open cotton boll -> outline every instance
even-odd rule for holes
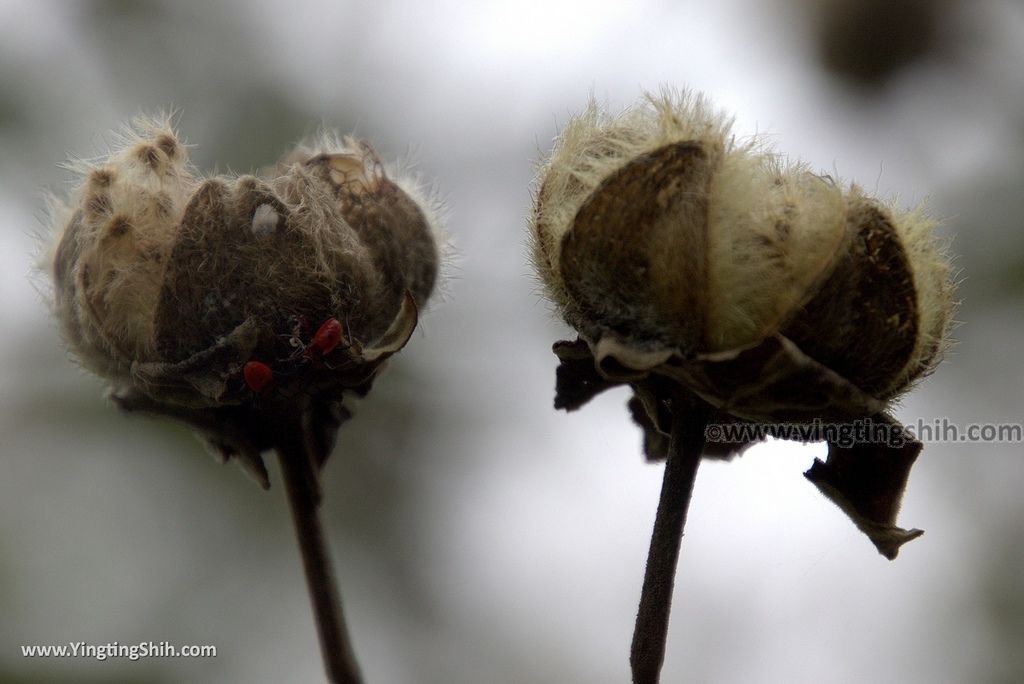
[[[351,415],[342,403],[349,395],[365,396],[387,359],[407,343],[438,280],[442,211],[434,195],[425,194],[404,178],[396,184],[369,144],[328,132],[297,147],[260,175],[199,176],[189,165],[187,150],[167,119],[139,118],[119,135],[113,149],[101,158],[68,165],[80,178],[68,201],[54,200],[51,215],[56,239],[50,268],[54,283],[54,309],[70,351],[82,365],[112,383],[112,397],[123,410],[168,416],[196,429],[221,461],[236,458],[264,488],[270,484],[260,453],[280,446],[284,420],[296,413],[313,437],[317,467],[324,465],[339,425]]]
[[[267,174],[200,178],[188,164],[187,150],[167,120],[139,119],[121,135],[114,150],[104,158],[71,166],[82,178],[71,199],[54,213],[58,238],[54,256],[55,308],[70,349],[86,367],[118,384],[156,392],[145,364],[182,363],[234,336],[235,354],[209,370],[219,379],[187,399],[188,390],[175,401],[217,403],[242,386],[241,365],[251,357],[288,365],[296,343],[305,344],[315,327],[332,318],[344,322],[348,338],[362,349],[374,348],[395,326],[411,329],[415,322],[407,304],[421,308],[432,294],[439,270],[437,207],[422,205],[391,180],[370,145],[333,134],[323,134],[311,146],[300,145]]]

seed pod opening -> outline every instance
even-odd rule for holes
[[[179,363],[211,347],[247,322],[256,329],[252,352],[268,359],[282,359],[295,350],[288,344],[297,319],[344,321],[347,332],[367,348],[384,336],[400,313],[407,293],[418,308],[427,303],[438,276],[437,207],[421,204],[389,176],[369,144],[324,135],[315,147],[302,146],[264,176],[200,178],[189,165],[186,148],[166,121],[143,119],[108,158],[74,167],[84,177],[63,215],[53,267],[57,313],[71,349],[86,367],[118,383],[139,381],[132,369],[151,362]]]
[[[251,461],[266,444],[246,443],[245,430],[259,432],[258,415],[272,402],[301,394],[311,398],[317,415],[343,415],[338,404],[346,391],[364,395],[384,361],[406,343],[439,278],[439,206],[414,184],[387,171],[369,144],[328,134],[298,147],[260,175],[200,177],[188,162],[187,149],[167,120],[139,119],[110,154],[96,161],[71,165],[82,178],[69,203],[53,213],[58,237],[52,265],[55,310],[69,348],[85,367],[110,381],[122,407],[168,414],[199,427],[221,453],[248,453]],[[320,328],[325,321],[333,321],[330,340]],[[232,414],[202,414],[206,410],[232,410]]]

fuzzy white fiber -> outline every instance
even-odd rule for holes
[[[70,162],[67,167],[82,178],[67,204],[54,199],[51,215],[56,248],[54,257],[55,303],[65,337],[81,364],[103,376],[125,377],[133,360],[150,358],[154,351],[153,315],[183,210],[199,182],[188,161],[187,149],[172,128],[169,117],[141,117],[117,134],[112,151],[103,158]]]

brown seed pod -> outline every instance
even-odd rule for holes
[[[890,399],[933,366],[942,347],[952,308],[948,264],[932,236],[933,222],[920,211],[900,212],[794,164],[789,166],[752,144],[739,145],[729,136],[727,122],[700,97],[665,95],[615,118],[603,117],[594,106],[570,124],[541,172],[532,229],[533,256],[548,293],[571,325],[596,346],[603,339],[615,339],[621,348],[606,350],[620,362],[649,371],[651,361],[637,354],[670,352],[683,362],[754,347],[775,335],[784,335],[813,358],[877,399]]]
[[[439,274],[438,207],[413,185],[389,175],[369,144],[330,135],[298,148],[262,175],[198,177],[188,163],[187,150],[166,120],[140,119],[107,158],[71,167],[84,177],[69,205],[54,214],[59,234],[53,261],[56,312],[69,347],[84,366],[109,380],[122,407],[172,415],[199,428],[222,456],[240,455],[263,484],[267,481],[258,452],[270,446],[259,425],[267,405],[302,394],[325,416],[326,443],[344,412],[340,404],[344,392],[365,393],[384,360],[403,346],[416,326],[417,311],[427,303]],[[344,334],[325,354],[303,354],[320,326],[333,319]],[[250,362],[263,373],[258,392],[242,369]]]
[[[533,260],[550,299],[579,334],[579,342],[555,345],[561,361],[556,406],[574,409],[606,387],[629,382],[637,393],[632,413],[645,429],[649,457],[663,457],[671,422],[664,412],[671,394],[681,391],[710,407],[713,422],[846,421],[883,414],[889,402],[935,366],[946,343],[953,305],[949,263],[933,233],[935,223],[919,209],[907,213],[780,158],[756,141],[738,142],[729,132],[730,122],[697,94],[665,92],[615,117],[601,113],[594,103],[563,130],[549,159],[539,169],[531,231]],[[875,524],[891,529],[903,484],[886,507],[874,506]],[[872,537],[885,556],[896,556],[885,532]],[[825,492],[838,501],[842,485]],[[903,459],[902,483],[912,460]]]

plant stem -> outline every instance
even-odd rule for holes
[[[633,637],[630,660],[634,684],[657,684],[664,658],[674,581],[682,536],[694,483],[704,444],[707,418],[707,406],[702,402],[693,402],[677,395],[671,403],[672,423],[670,442],[661,491],[648,557],[639,607]]]
[[[310,441],[310,432],[304,412],[283,425],[277,448],[314,614],[325,669],[330,681],[341,684],[361,684],[362,680],[344,620],[342,608],[323,531],[318,514],[319,498],[318,478]]]

